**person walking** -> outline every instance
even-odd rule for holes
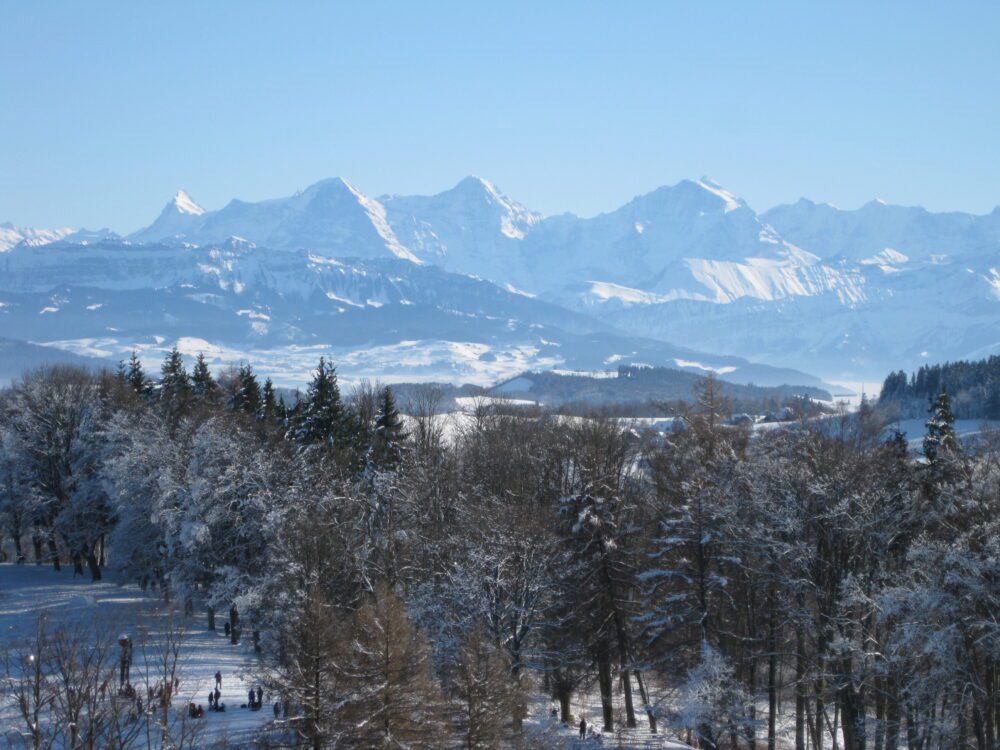
[[[258,709],[262,708],[263,690],[259,685],[256,690],[256,704]]]
[[[222,679],[221,671],[217,671],[215,674],[216,689],[221,689]]]
[[[122,634],[118,642],[120,646],[120,689],[130,683],[130,668],[132,660],[132,642],[127,634]]]
[[[579,728],[579,736],[582,740],[586,737],[587,727],[586,719],[582,716]]]

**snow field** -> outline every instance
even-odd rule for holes
[[[5,564],[0,564],[0,648],[16,646],[30,636],[40,615],[45,615],[52,626],[80,626],[84,628],[106,628],[114,638],[127,633],[134,643],[131,682],[145,699],[147,687],[145,676],[154,673],[152,664],[147,672],[145,659],[154,660],[153,647],[144,652],[140,644],[142,628],[149,628],[151,642],[155,642],[157,626],[167,624],[162,600],[154,594],[143,594],[135,584],[120,585],[109,581],[92,583],[87,577],[74,576],[70,566],[56,573],[50,566]],[[207,711],[201,731],[204,742],[247,737],[273,717],[268,694],[264,695],[264,708],[257,713],[242,708],[251,685],[246,675],[247,653],[243,645],[231,645],[222,632],[222,618],[217,618],[218,632],[208,631],[204,612],[196,611],[183,638],[178,672],[179,682],[178,692],[173,701],[173,710],[179,717],[191,702],[202,705]],[[222,673],[221,701],[228,709],[223,713],[208,712],[208,692],[215,687],[214,675],[218,671]],[[0,708],[0,734],[16,728],[20,718],[12,713],[14,709],[5,697]]]

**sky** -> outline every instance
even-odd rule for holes
[[[343,176],[368,194],[439,192],[472,173],[489,179],[514,199],[545,214],[595,215],[663,184],[707,175],[761,210],[805,196],[851,209],[877,197],[894,203],[986,213],[1000,202],[1000,3],[750,2],[356,2],[64,2],[0,0],[0,218],[22,226],[110,227],[124,233],[150,223],[179,187],[211,210],[235,198],[254,200],[288,195],[324,177]]]

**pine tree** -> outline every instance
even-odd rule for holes
[[[231,398],[230,406],[232,410],[256,416],[260,412],[262,402],[260,388],[256,376],[251,365],[245,363],[237,371],[235,382],[235,389]]]
[[[955,418],[950,405],[950,400],[946,388],[942,388],[940,393],[930,406],[930,416],[926,424],[926,432],[923,443],[924,454],[930,464],[934,463],[956,453],[958,447],[954,429]]]
[[[184,366],[181,355],[175,346],[166,357],[161,370],[162,375],[160,395],[160,403],[165,413],[174,418],[184,413],[190,402],[192,391],[190,378]]]
[[[146,376],[136,350],[133,349],[125,375],[126,381],[138,395],[143,396],[149,395],[152,389],[152,385]]]
[[[335,368],[321,357],[304,400],[299,403],[292,436],[299,443],[306,446],[345,447],[350,438],[349,418],[342,402]]]
[[[198,400],[207,401],[213,400],[218,391],[218,385],[213,377],[204,357],[203,353],[199,353],[191,377],[191,383],[193,394]]]
[[[403,444],[407,436],[401,416],[396,406],[395,401],[391,388],[385,385],[380,394],[379,411],[374,424],[374,432],[372,446],[372,460],[377,467],[384,469],[392,468],[398,464],[402,458],[404,448]]]
[[[265,381],[262,391],[262,403],[260,416],[263,420],[272,421],[278,417],[279,405],[276,399],[273,383],[269,376]]]

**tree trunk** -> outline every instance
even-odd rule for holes
[[[97,558],[93,552],[93,551],[87,553],[86,560],[92,581],[95,582],[102,579],[102,573]]]
[[[645,687],[641,672],[636,670],[635,674],[641,697],[648,720],[651,734],[657,734],[657,726],[655,714],[647,693]]]
[[[886,720],[885,743],[885,750],[898,750],[899,739],[900,715],[898,693],[894,678],[890,677],[887,681],[886,702]]]
[[[623,656],[621,667],[621,678],[623,687],[626,712],[626,725],[630,728],[635,728],[637,725],[634,708],[630,673],[629,669],[625,666],[624,658]]]
[[[803,628],[800,622],[796,627],[796,651],[795,674],[796,678],[795,685],[796,706],[795,723],[795,750],[806,750],[806,722],[807,700],[805,678],[805,642]]]
[[[557,694],[560,706],[560,721],[570,725],[573,721],[570,704],[572,691],[567,686],[560,684],[557,689]]]
[[[775,624],[772,616],[769,626],[768,643],[768,675],[767,680],[768,702],[768,723],[767,736],[768,750],[776,750],[776,723],[778,699],[777,682],[777,649]],[[798,716],[796,724],[798,729]]]
[[[607,732],[614,732],[614,722],[612,692],[613,686],[610,648],[603,641],[598,647],[598,672],[602,706],[603,730]]]
[[[234,604],[230,609],[230,642],[234,645],[238,644],[239,640],[238,632],[239,618],[238,612],[236,607]]]
[[[61,571],[61,564],[59,559],[58,548],[54,531],[50,530],[47,538],[47,542],[50,558],[53,564],[53,569],[56,571]]]
[[[216,614],[214,607],[209,606],[207,610],[208,628],[209,630],[214,631],[216,630],[215,618]]]

